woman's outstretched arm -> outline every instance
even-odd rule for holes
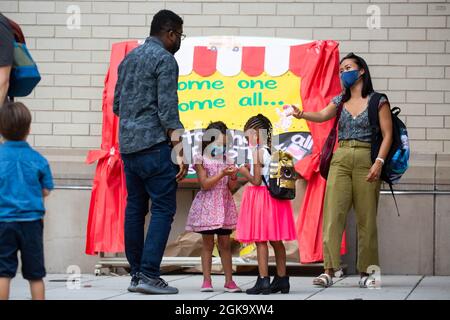
[[[336,116],[336,110],[337,108],[335,103],[334,102],[330,102],[325,108],[318,112],[305,112],[297,107],[293,105],[291,106],[293,109],[291,115],[298,119],[304,119],[313,122],[321,123],[331,119]]]

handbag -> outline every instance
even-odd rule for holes
[[[327,179],[334,150],[335,145],[337,138],[337,128],[342,111],[343,107],[343,101],[337,107],[337,111],[335,119],[334,124],[322,148],[320,156],[320,168],[319,166],[321,176],[325,179]]]

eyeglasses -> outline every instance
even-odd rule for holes
[[[186,37],[186,35],[182,33],[178,32],[174,30],[170,30],[168,31],[173,31],[175,34],[179,36],[181,40],[184,40]]]

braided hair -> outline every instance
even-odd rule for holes
[[[250,129],[253,129],[258,131],[260,129],[266,130],[267,134],[267,145],[270,149],[271,148],[272,136],[272,124],[270,120],[262,114],[258,114],[258,115],[251,117],[247,122],[244,127],[244,132]]]

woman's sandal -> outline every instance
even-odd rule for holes
[[[331,276],[325,273],[324,273],[320,275],[313,280],[313,284],[319,286],[326,288],[331,286],[332,284],[333,286],[333,281]]]
[[[375,287],[376,283],[376,279],[369,275],[369,276],[360,277],[362,278],[359,281],[359,287],[362,288],[371,288]]]

